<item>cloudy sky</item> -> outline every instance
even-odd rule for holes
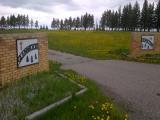
[[[30,18],[34,18],[32,19],[37,20],[41,23],[39,24],[45,24],[50,25],[51,22],[53,17],[62,19],[67,18],[71,16],[74,17],[79,16],[86,13],[84,12],[86,12],[94,14],[95,18],[98,20],[100,17],[103,11],[107,9],[117,9],[120,5],[122,6],[130,2],[134,4],[136,0],[0,0],[0,16],[6,16],[11,14],[15,14],[17,15],[18,13],[23,14],[28,14]],[[138,0],[142,7],[142,3],[145,1],[143,0]],[[147,0],[151,2],[155,1],[155,2],[159,0]]]

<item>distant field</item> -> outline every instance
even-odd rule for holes
[[[130,32],[106,32],[88,31],[50,31],[49,33],[48,31],[49,41],[49,48],[52,49],[59,50],[65,52],[74,53],[72,54],[89,57],[97,59],[117,59],[125,57],[128,53],[129,47],[130,46],[131,34]]]

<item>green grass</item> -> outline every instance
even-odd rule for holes
[[[113,105],[112,100],[104,95],[94,82],[89,80],[84,77],[79,75],[72,71],[65,71],[61,70],[59,64],[50,62],[50,68],[49,72],[44,72],[32,75],[19,80],[11,85],[7,86],[0,91],[0,120],[24,120],[26,116],[44,107],[61,99],[66,96],[73,95],[72,99],[64,104],[50,111],[39,118],[39,120],[89,120],[93,119],[92,116],[101,116],[107,114],[100,110],[103,103],[108,103],[113,106],[107,115],[113,120],[124,120],[125,114],[122,108],[117,107],[114,103]],[[54,72],[56,71],[67,76],[71,79],[74,80],[78,83],[85,85],[88,89],[88,91],[82,95],[77,97],[73,94],[81,89],[80,88],[66,79],[59,76]],[[90,105],[95,105],[95,110],[89,108]]]
[[[25,118],[25,116],[30,114],[38,110],[67,96],[71,95],[76,92],[80,90],[80,88],[74,84],[67,80],[60,77],[56,74],[53,72],[58,69],[59,69],[59,65],[54,63],[50,63],[50,71],[48,72],[44,72],[29,76],[17,81],[17,83],[13,83],[13,84],[7,87],[0,90],[0,120],[20,120]]]
[[[49,47],[51,49],[60,50],[60,51],[72,53],[76,55],[84,56],[97,59],[121,59],[125,57],[128,53],[129,47],[130,47],[131,33],[129,32],[107,32],[87,31],[50,31],[49,33],[48,31]]]
[[[0,30],[0,34],[6,34],[19,33],[31,33],[42,32],[46,32],[46,30],[42,30],[30,29],[20,29],[22,30],[16,29],[13,29],[9,30]]]
[[[110,98],[106,97],[93,81],[88,80],[90,79],[86,79],[83,77],[79,77],[75,72],[71,71],[61,71],[64,75],[68,75],[71,79],[86,86],[88,89],[88,91],[82,95],[78,97],[76,97],[74,96],[71,100],[64,104],[56,108],[51,110],[47,113],[38,118],[37,120],[93,120],[93,118],[92,116],[98,117],[98,116],[102,118],[103,114],[105,117],[107,113],[108,112],[104,111],[102,113],[101,109],[101,105],[106,102],[110,104],[110,105],[113,104],[113,106],[111,110],[109,110],[108,116],[110,116],[110,119],[113,120],[124,120],[125,118],[125,113],[122,108],[117,107],[112,101]],[[93,105],[94,107],[94,109],[90,109],[89,106],[90,106]],[[128,120],[127,118],[126,120]]]
[[[49,44],[49,48],[52,49],[59,50],[59,51],[71,53],[76,55],[83,56],[91,58],[103,60],[104,59],[116,59],[133,61],[151,63],[160,63],[160,58],[159,60],[160,53],[158,53],[150,52],[138,57],[130,57],[129,54],[130,54],[129,50],[131,46],[131,32],[114,32],[86,31],[49,31],[48,34]]]

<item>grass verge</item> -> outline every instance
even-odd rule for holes
[[[71,79],[87,87],[88,89],[88,91],[84,94],[78,97],[74,96],[73,97],[71,100],[60,106],[50,111],[37,119],[38,120],[128,120],[128,118],[123,109],[118,107],[114,104],[113,104],[111,99],[105,96],[99,89],[94,82],[89,80],[84,77],[79,75],[72,71],[63,71],[59,69],[59,71],[60,73],[65,75]]]
[[[56,74],[53,72],[59,69],[59,64],[54,63],[50,62],[50,71],[48,72],[44,72],[29,76],[17,81],[17,83],[13,83],[13,84],[7,87],[0,90],[0,120],[24,120],[26,115],[28,115],[38,110],[67,96],[71,95],[76,92],[80,90],[80,88],[74,84],[67,80],[60,77]]]

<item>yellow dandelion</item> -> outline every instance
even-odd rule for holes
[[[101,117],[97,116],[97,119],[100,120],[100,118]]]
[[[110,120],[110,115],[109,117],[108,115],[106,120]]]

